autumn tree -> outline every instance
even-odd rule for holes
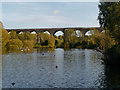
[[[99,14],[98,19],[101,26],[101,27],[105,27],[103,28],[109,30],[110,33],[116,40],[120,45],[120,2],[101,2],[99,5]]]
[[[10,33],[11,39],[17,39],[18,37],[16,31],[11,31]]]
[[[32,36],[30,32],[26,31],[28,32],[24,32],[24,40],[31,40]]]
[[[8,50],[10,50],[21,49],[23,45],[22,41],[18,39],[11,39],[7,42],[6,46]]]
[[[99,14],[98,19],[101,26],[102,27],[105,29],[105,33],[107,31],[109,32],[106,34],[110,34],[108,36],[110,36],[115,39],[117,45],[111,46],[113,47],[108,47],[105,52],[105,62],[106,64],[115,65],[120,65],[120,59],[119,61],[120,51],[120,47],[119,49],[120,45],[120,2],[101,2],[99,5]],[[108,40],[109,39],[111,38],[107,37],[105,41],[107,44]],[[109,43],[108,45],[110,45]]]
[[[2,28],[2,47],[5,47],[6,43],[9,41],[10,37],[10,36],[6,30]]]

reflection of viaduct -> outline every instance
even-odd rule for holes
[[[101,29],[103,28],[97,27],[84,28],[80,27],[75,27],[73,28],[48,28],[34,29],[5,29],[9,32],[12,31],[16,31],[17,33],[24,32],[28,32],[26,31],[32,32],[36,32],[37,34],[37,40],[39,44],[40,40],[38,33],[41,32],[43,32],[48,31],[51,35],[55,36],[53,35],[58,31],[62,31],[64,34],[65,37],[65,31],[70,29],[79,30],[82,34],[83,40],[85,37],[85,35],[87,31],[94,30],[98,30],[100,32],[104,31]]]

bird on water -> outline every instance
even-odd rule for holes
[[[13,85],[15,85],[14,81],[12,84]]]
[[[55,67],[58,68],[58,66]]]

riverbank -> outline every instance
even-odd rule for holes
[[[103,53],[101,54],[105,54],[105,51],[98,48],[96,48],[97,51]]]

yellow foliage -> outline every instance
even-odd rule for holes
[[[11,31],[10,33],[11,39],[18,39],[18,37],[16,31]]]
[[[14,49],[21,49],[23,45],[22,41],[18,39],[10,39],[7,43],[6,45],[7,49],[11,49],[9,50]]]
[[[2,47],[4,47],[10,38],[10,36],[6,30],[2,28]]]
[[[30,49],[34,47],[34,43],[33,42],[35,41],[31,40],[24,40],[24,43],[23,47],[25,48],[29,48]]]
[[[48,46],[50,47],[54,47],[55,45],[55,40],[53,36],[50,36],[49,40],[48,38]]]

